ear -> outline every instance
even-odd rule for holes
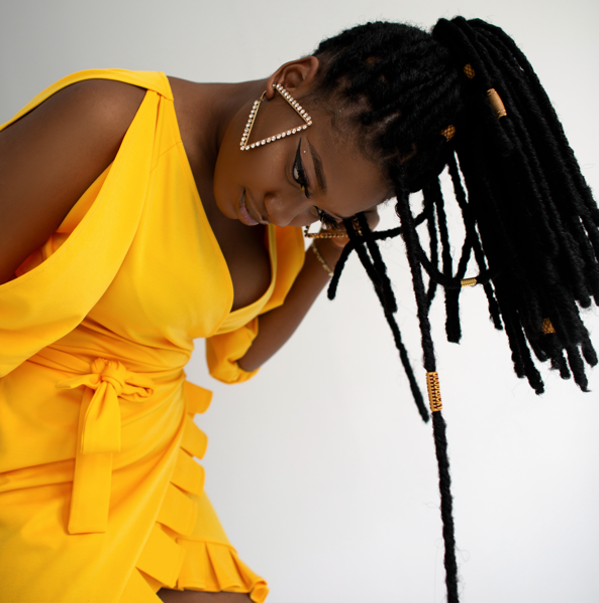
[[[309,56],[301,59],[289,62],[283,65],[267,80],[266,93],[266,99],[271,101],[275,94],[275,90],[274,85],[279,84],[283,86],[289,93],[295,96],[301,97],[303,93],[309,89],[315,80],[319,67],[319,60],[314,56]]]

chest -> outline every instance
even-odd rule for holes
[[[260,225],[252,227],[247,226],[238,221],[226,218],[217,207],[210,187],[205,185],[206,179],[194,175],[210,225],[224,257],[232,280],[234,295],[232,310],[244,307],[252,303],[261,297],[267,289],[271,280],[270,259],[265,227]]]
[[[150,175],[142,213],[134,238],[116,276],[100,301],[89,314],[89,318],[112,332],[145,345],[160,347],[173,344],[180,348],[189,347],[194,338],[212,336],[228,317],[230,311],[249,305],[263,296],[270,286],[270,258],[260,231],[231,230],[230,225],[216,220],[212,229],[194,188],[181,145],[177,144],[161,155],[160,160]]]

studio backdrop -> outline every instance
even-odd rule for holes
[[[270,603],[441,603],[445,596],[437,474],[431,430],[418,416],[387,325],[370,283],[356,258],[350,259],[333,303],[323,293],[291,341],[246,385],[225,386],[208,377],[201,340],[187,371],[190,380],[214,391],[213,405],[198,421],[210,440],[205,462],[207,492],[241,558],[270,582]],[[321,39],[355,24],[378,19],[406,21],[430,28],[439,17],[482,17],[511,34],[533,64],[554,103],[590,185],[599,190],[599,134],[597,73],[599,6],[594,0],[503,0],[425,0],[421,2],[364,0],[237,0],[102,0],[2,0],[0,7],[0,121],[5,121],[42,88],[73,71],[95,67],[155,70],[196,81],[238,81],[267,77],[282,63],[310,53]],[[463,344],[445,343],[442,294],[433,303],[432,320],[448,430],[462,599],[463,603],[594,603],[599,600],[599,437],[599,371],[590,374],[590,393],[583,394],[572,384],[545,370],[546,393],[539,397],[514,375],[505,334],[492,329],[483,292],[474,287],[462,293]],[[425,381],[411,281],[400,238],[381,245],[400,306],[397,317],[422,386]],[[456,208],[450,211],[452,245],[459,251],[462,237]],[[596,347],[599,343],[599,317],[596,308],[585,315]],[[382,228],[397,225],[392,203],[382,210]]]

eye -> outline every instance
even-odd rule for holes
[[[293,179],[297,182],[303,187],[300,173],[297,164],[294,164],[293,169]]]
[[[301,158],[301,137],[298,144],[294,163],[292,169],[292,177],[300,186],[304,191],[306,198],[310,199],[311,195],[308,188],[308,183]],[[337,228],[338,224],[337,220],[318,207],[314,206],[317,212],[318,217],[322,224],[331,228]]]

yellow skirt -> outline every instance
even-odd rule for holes
[[[88,602],[157,603],[156,592],[163,587],[214,592],[225,591],[249,593],[253,602],[262,603],[268,592],[265,582],[242,563],[228,540],[203,489],[204,469],[192,458],[204,455],[208,439],[194,424],[193,415],[207,410],[212,393],[185,381],[183,370],[150,371],[148,366],[126,366],[114,358],[86,358],[54,348],[46,348],[0,380],[0,585],[0,601],[8,603],[75,603]]]

